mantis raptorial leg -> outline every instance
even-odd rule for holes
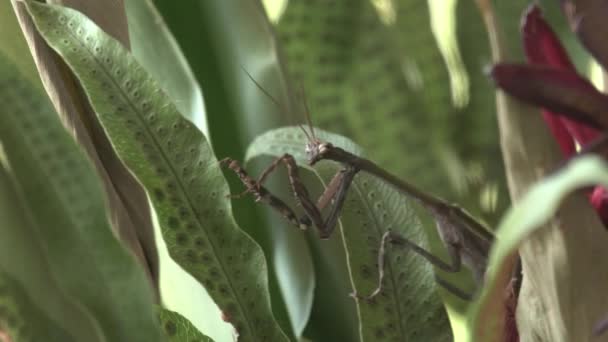
[[[304,230],[313,224],[318,228],[320,238],[324,239],[329,238],[335,227],[349,187],[357,171],[349,167],[338,171],[316,204],[312,201],[310,194],[299,177],[298,168],[292,156],[286,154],[270,165],[258,180],[251,178],[241,166],[235,160],[228,158],[224,159],[220,163],[227,166],[237,174],[246,187],[245,191],[253,194],[257,202],[265,203],[280,213],[289,221]],[[290,184],[296,200],[303,208],[306,214],[303,218],[297,219],[293,210],[284,202],[267,190],[262,184],[266,175],[278,167],[279,162],[283,162],[287,167]],[[329,204],[333,198],[334,204],[326,219],[323,219],[321,210]]]

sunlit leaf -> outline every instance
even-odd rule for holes
[[[213,340],[199,332],[189,321],[179,314],[179,313],[164,309],[160,309],[159,315],[162,326],[166,336],[168,337],[169,342],[213,342]]]
[[[242,341],[272,340],[278,341],[287,339],[273,318],[268,295],[266,265],[261,250],[236,224],[231,214],[230,202],[225,196],[229,191],[219,166],[203,134],[189,121],[183,118],[159,86],[116,41],[108,36],[84,16],[70,9],[28,2],[28,8],[40,32],[47,41],[64,59],[78,77],[117,153],[146,189],[158,215],[163,235],[173,259],[202,283],[233,325]]]
[[[175,2],[156,0],[155,3],[180,45],[204,93],[210,131],[209,139],[219,157],[241,158],[250,140],[269,129],[295,122],[300,118],[293,108],[294,101],[288,94],[289,83],[282,69],[282,59],[270,25],[259,0],[224,1],[220,0],[186,0]],[[245,229],[262,247],[269,263],[269,281],[273,312],[285,332],[293,338],[299,338],[309,319],[317,278],[307,241],[287,227],[285,222],[266,212],[258,212],[250,201],[233,201],[236,222],[247,222]],[[279,102],[278,106],[266,97],[249,77],[247,73]],[[253,163],[246,166],[250,172],[258,171],[266,165]],[[351,328],[343,322],[336,330]],[[230,178],[231,185],[240,186]],[[271,188],[274,180],[269,181]],[[280,187],[272,189],[281,191]]]

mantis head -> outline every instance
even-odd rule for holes
[[[315,136],[313,128],[309,120],[310,134],[300,124],[300,127],[303,131],[307,137],[308,141],[305,146],[305,151],[309,165],[313,165],[324,158],[324,155],[331,149],[332,145],[331,143],[323,141],[319,139]]]

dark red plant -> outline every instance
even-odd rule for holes
[[[579,75],[555,33],[543,18],[540,9],[533,4],[524,15],[521,27],[524,49],[529,64],[498,64],[493,67],[491,74],[496,83],[501,89],[523,101],[539,106],[543,117],[560,148],[566,160],[577,154],[577,145],[584,148],[597,141],[608,126],[608,96],[600,92],[586,79]],[[608,226],[608,192],[604,187],[598,186],[588,192],[589,199],[605,226]]]
[[[579,75],[555,33],[543,18],[540,9],[532,4],[524,14],[521,28],[523,44],[528,64],[498,64],[493,67],[491,74],[498,87],[507,93],[523,101],[540,107],[543,118],[560,148],[565,160],[572,158],[582,149],[595,145],[604,138],[603,133],[608,127],[608,96],[597,90],[590,81]],[[600,58],[600,64],[606,67],[606,57],[608,52],[603,46],[604,39],[597,39],[602,32],[597,33],[593,32],[591,23],[587,23],[580,14],[581,10],[571,1],[563,1],[562,4],[575,32],[593,55]],[[505,337],[507,342],[519,341],[515,317],[517,298],[513,291],[507,290],[505,301],[506,310],[505,323]],[[588,191],[589,200],[606,227],[608,227],[608,191],[601,185]],[[592,21],[597,24],[601,15],[592,15]],[[608,325],[601,322],[597,325],[603,327]]]

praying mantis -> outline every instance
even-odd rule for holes
[[[315,225],[321,239],[328,239],[335,229],[349,189],[356,175],[360,172],[365,172],[378,178],[392,186],[400,192],[418,202],[428,211],[435,221],[440,237],[448,251],[449,261],[445,261],[398,233],[390,230],[383,234],[378,253],[378,287],[369,295],[364,297],[354,294],[358,298],[371,299],[382,291],[386,250],[388,245],[398,246],[413,251],[441,270],[452,273],[459,272],[463,265],[471,270],[477,286],[482,286],[489,250],[494,238],[492,233],[464,210],[437,197],[421,190],[385,170],[372,161],[358,156],[330,143],[317,138],[307,109],[306,116],[309,131],[300,126],[308,140],[304,148],[310,167],[326,159],[339,163],[341,166],[315,203],[300,177],[297,163],[292,155],[285,154],[275,159],[260,175],[257,179],[252,178],[236,160],[229,158],[222,159],[219,164],[234,171],[246,188],[241,194],[229,195],[235,199],[251,193],[256,201],[268,205],[297,227],[303,230]],[[294,210],[263,186],[265,179],[282,164],[286,167],[290,186],[297,203],[303,208],[305,214],[298,218]],[[469,300],[473,297],[437,276],[436,281],[447,290],[462,299]],[[332,205],[327,216],[323,219],[322,210]],[[276,103],[277,102],[252,79],[257,86]]]

